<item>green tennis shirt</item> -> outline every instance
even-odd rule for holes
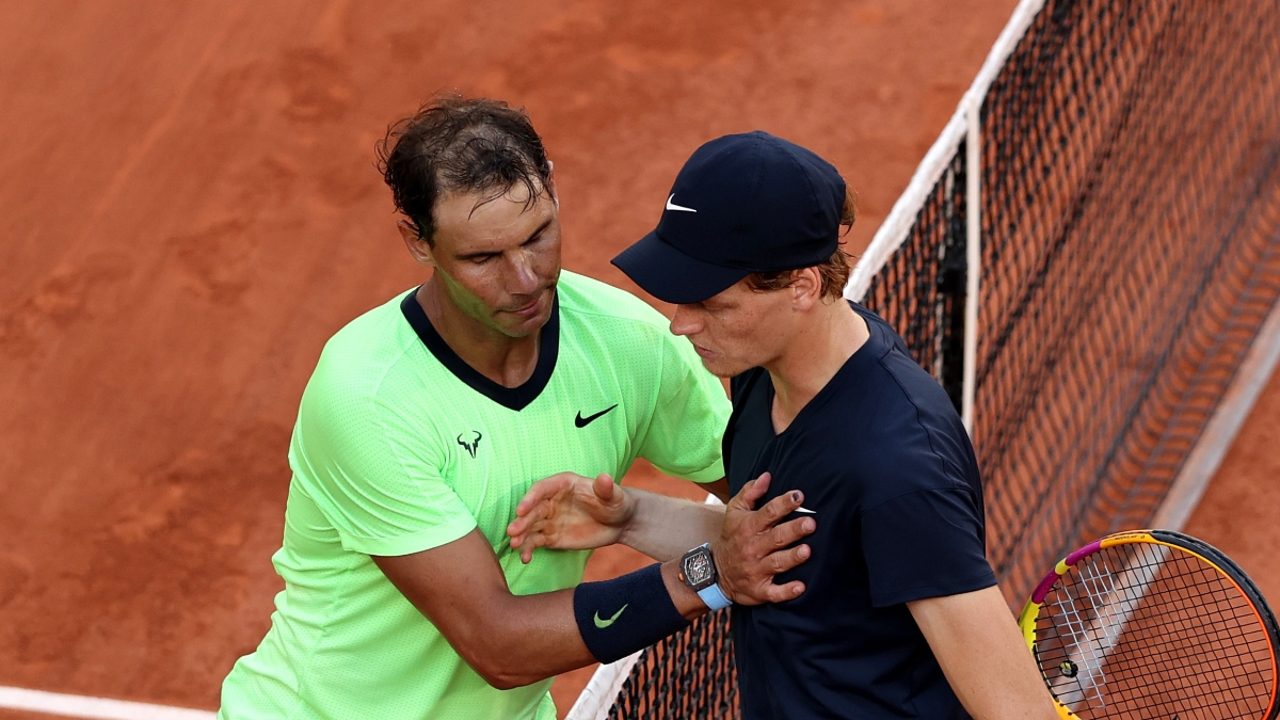
[[[513,593],[523,595],[569,588],[581,582],[587,551],[541,551],[525,566],[504,534],[520,499],[535,481],[561,471],[621,478],[639,455],[669,474],[705,483],[723,477],[719,443],[730,409],[720,382],[704,369],[689,343],[668,333],[666,319],[635,297],[597,281],[565,271],[560,277],[554,313],[541,331],[539,364],[530,380],[515,389],[495,384],[463,363],[438,336],[410,292],[358,317],[329,340],[303,395],[289,451],[292,472],[283,543],[272,561],[286,588],[276,596],[270,629],[255,652],[240,659],[222,685],[221,719],[555,719],[548,680],[505,692],[492,688],[455,652],[438,630],[385,577],[369,557],[407,555],[452,542],[478,527],[491,544]]]

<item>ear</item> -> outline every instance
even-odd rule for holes
[[[559,208],[559,202],[558,195],[555,184],[554,167],[554,162],[548,159],[548,168],[549,166],[548,178],[546,182],[546,188],[557,208]]]
[[[792,294],[793,307],[798,311],[808,311],[821,301],[821,292],[822,282],[821,275],[816,267],[806,267],[795,271],[794,282],[787,288]]]
[[[407,249],[416,262],[425,265],[434,267],[435,263],[432,248],[426,240],[419,236],[415,229],[407,222],[402,220],[397,223],[397,228]]]

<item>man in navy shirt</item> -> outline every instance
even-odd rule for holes
[[[727,476],[717,493],[724,497],[749,489],[726,509],[724,528],[744,521],[751,502],[798,492],[813,533],[791,551],[807,561],[776,579],[793,597],[778,604],[733,607],[733,629],[744,718],[770,718],[1057,718],[1050,697],[1022,641],[985,556],[983,494],[973,450],[960,418],[941,387],[911,359],[901,338],[876,314],[840,297],[850,269],[839,244],[840,229],[853,223],[853,201],[835,167],[803,148],[764,132],[716,138],[696,151],[675,180],[657,228],[613,261],[647,292],[676,306],[670,329],[691,341],[708,370],[730,380],[733,410],[723,441]],[[530,491],[509,531],[526,556],[537,546],[563,547],[619,541],[645,551],[712,540],[700,553],[714,559],[719,539],[699,537],[696,505],[633,490],[622,491],[607,480],[559,476]],[[729,586],[706,595],[708,604],[743,594]],[[729,584],[731,572],[710,579]]]

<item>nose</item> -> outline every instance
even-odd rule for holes
[[[531,294],[537,291],[540,285],[538,274],[535,267],[534,259],[530,253],[520,252],[512,260],[509,275],[508,289],[512,294],[521,295]]]
[[[692,334],[697,331],[699,327],[693,308],[687,305],[676,305],[675,310],[670,323],[670,329],[673,334],[679,336],[687,336]]]

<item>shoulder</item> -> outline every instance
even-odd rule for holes
[[[869,309],[851,301],[851,306],[866,321],[871,335],[868,348],[875,359],[874,371],[880,375],[874,379],[885,391],[884,400],[897,400],[903,412],[928,416],[958,417],[955,407],[938,380],[926,371],[911,355],[906,343],[884,319]],[[862,378],[848,378],[855,381]]]
[[[692,363],[697,361],[690,344],[670,332],[667,318],[639,298],[628,292],[588,277],[564,271],[558,286],[562,353],[566,351],[583,353],[602,366],[653,369],[670,362]]]
[[[325,344],[318,363],[317,371],[352,373],[364,373],[374,371],[402,360],[407,348],[413,347],[411,341],[416,337],[400,309],[401,303],[407,291],[361,314],[339,329]]]
[[[858,460],[849,464],[866,479],[867,501],[873,503],[904,492],[944,490],[958,488],[970,491],[980,488],[977,466],[969,437],[958,412],[939,382],[910,357],[900,337],[877,315],[855,304],[854,309],[866,320],[872,334],[865,357],[854,356],[849,367],[836,376],[837,389],[825,406],[827,425],[845,428],[846,441],[841,447],[841,452]]]
[[[624,290],[587,276],[564,270],[557,286],[562,313],[572,316],[595,317],[605,318],[654,327],[666,331],[668,320],[658,311],[636,296]]]
[[[852,309],[866,322],[874,340],[880,346],[879,351],[882,356],[894,351],[910,358],[910,352],[905,342],[895,329],[886,320],[873,310],[859,303],[852,301],[848,301]]]
[[[422,384],[423,373],[429,373],[428,355],[401,312],[400,304],[407,291],[355,318],[335,333],[326,343],[303,395],[301,410],[314,418],[318,412],[352,419],[365,416],[378,408],[396,404],[398,398],[418,395],[407,391]]]

